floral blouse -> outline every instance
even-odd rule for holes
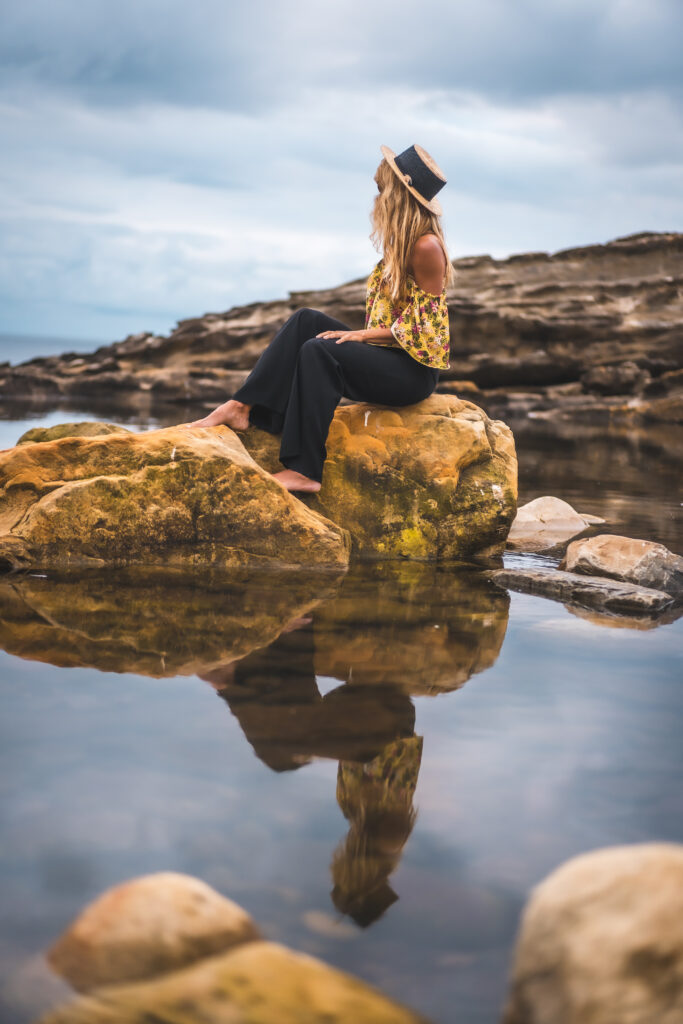
[[[405,306],[393,305],[387,289],[382,283],[383,258],[376,263],[367,281],[365,328],[390,327],[394,339],[393,347],[402,347],[417,361],[434,368],[449,369],[450,336],[449,318],[445,287],[440,295],[436,296],[421,289],[410,274],[407,279],[408,302]],[[368,344],[381,345],[379,341],[367,341]]]

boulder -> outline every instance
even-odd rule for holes
[[[259,932],[247,912],[197,878],[173,872],[161,872],[127,881],[106,891],[85,908],[48,951],[47,957],[53,969],[79,991],[152,977],[185,966],[199,959],[259,938]]]
[[[568,546],[561,568],[576,573],[607,577],[662,591],[679,598],[683,596],[683,558],[673,553],[663,545],[654,542],[615,535],[604,534],[575,541]]]
[[[251,459],[237,435],[227,427],[193,428],[180,426],[138,433],[119,431],[102,436],[63,436],[35,443],[25,443],[0,453],[0,566],[7,568],[143,564],[240,566],[245,565],[338,567],[348,565],[350,538],[344,530],[304,505]]]
[[[411,406],[392,408],[361,403],[337,407],[327,440],[327,453],[321,491],[301,497],[309,507],[351,533],[354,551],[368,559],[412,558],[426,561],[502,553],[517,503],[517,462],[512,432],[503,422],[491,420],[477,405],[448,395],[435,394]],[[280,438],[252,427],[241,435],[245,446],[257,462],[271,472],[282,468],[278,460]]]
[[[543,496],[535,499],[520,507],[511,526],[507,540],[508,548],[527,552],[551,554],[560,553],[564,550],[568,541],[593,525],[604,523],[605,519],[595,516],[576,512],[571,505],[561,499],[550,496]]]
[[[683,1021],[683,846],[664,842],[599,849],[570,859],[534,889],[524,911],[514,957],[510,993],[502,1024],[671,1024]]]
[[[602,577],[589,577],[551,568],[527,569],[506,568],[485,572],[486,576],[500,586],[565,602],[579,604],[591,608],[622,613],[655,614],[673,604],[673,598],[664,592]]]
[[[274,1024],[328,1024],[346,1022],[357,1024],[418,1024],[420,1018],[411,1011],[392,1001],[370,986],[307,955],[294,952],[278,944],[269,942],[251,942],[232,951],[208,958],[192,966],[150,981],[102,988],[42,1017],[38,1024],[153,1024]]]

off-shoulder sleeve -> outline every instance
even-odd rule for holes
[[[448,308],[444,294],[437,296],[422,290],[416,283],[409,279],[408,302],[391,325],[391,330],[394,337],[416,360],[438,368],[448,368],[450,339]]]

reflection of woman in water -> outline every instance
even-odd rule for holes
[[[318,491],[321,486],[327,434],[340,398],[403,407],[426,399],[437,386],[440,368],[449,368],[449,327],[446,289],[455,277],[440,224],[441,206],[435,197],[447,181],[430,154],[415,144],[396,156],[387,146],[374,177],[378,190],[371,216],[373,228],[370,238],[382,246],[383,254],[367,279],[364,328],[356,331],[322,311],[300,307],[277,332],[234,397],[191,426],[226,425],[242,431],[252,424],[273,434],[282,433],[279,460],[287,468],[271,475],[290,491]]]
[[[394,740],[369,764],[340,762],[338,771],[337,800],[350,825],[349,833],[334,855],[331,868],[334,884],[332,899],[338,910],[349,915],[362,927],[372,924],[398,897],[387,881],[397,866],[404,846],[411,833],[416,816],[413,801],[422,754],[422,736]]]
[[[349,834],[334,854],[331,868],[334,884],[332,898],[336,907],[364,927],[372,923],[398,898],[387,882],[395,869],[414,823],[413,797],[421,760],[422,738],[414,735],[415,707],[403,688],[387,683],[342,684],[322,697],[316,683],[314,629],[310,620],[300,620],[270,645],[202,676],[215,687],[220,697],[227,702],[260,760],[276,772],[295,770],[317,756],[339,758],[337,801],[350,826]]]

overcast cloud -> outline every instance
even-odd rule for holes
[[[190,5],[173,0],[22,0],[21,5],[3,0],[0,39],[0,306],[0,330],[108,341],[139,330],[170,331],[177,319],[308,288],[330,286],[367,274],[377,256],[367,236],[380,142],[400,151],[416,141],[428,149],[447,174],[443,223],[452,257],[487,252],[496,256],[599,242],[641,230],[683,230],[683,74],[680,57],[683,5],[677,0],[445,0],[420,5],[352,0],[229,3],[203,0]]]

